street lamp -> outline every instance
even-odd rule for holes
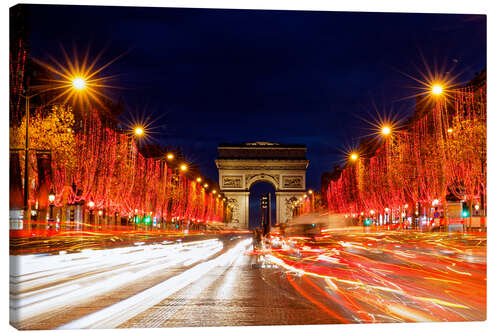
[[[383,126],[381,129],[381,133],[385,136],[386,136],[390,135],[392,131],[390,127],[388,126]]]
[[[54,189],[51,189],[48,196],[50,210],[49,215],[49,220],[52,221],[53,219],[53,209],[55,198],[55,194],[53,190]]]
[[[172,153],[168,153],[167,155],[167,159],[170,160],[174,159],[174,154]]]
[[[350,159],[354,161],[356,161],[358,158],[359,157],[358,154],[354,153],[353,152],[350,156]]]
[[[183,164],[180,165],[180,170],[182,171],[186,171],[188,169],[187,165],[183,163]]]
[[[136,126],[138,127],[134,128],[134,134],[139,137],[143,135],[144,133],[144,128],[140,126]]]
[[[313,191],[311,190],[308,191],[309,194],[313,194]]]
[[[206,183],[202,186],[205,188],[209,187],[208,186],[208,184]]]
[[[49,191],[48,199],[50,204],[54,204],[55,198],[55,192],[54,194],[53,189],[51,189],[50,193]]]
[[[431,89],[432,94],[438,96],[442,94],[443,92],[443,86],[439,84],[434,84]]]
[[[93,219],[93,210],[95,206],[95,203],[92,201],[91,200],[88,204],[90,214],[89,215],[90,223],[92,223]]]
[[[26,124],[25,135],[25,144],[23,149],[25,153],[24,192],[24,205],[25,215],[28,219],[28,221],[31,221],[31,207],[28,202],[29,196],[29,151],[32,149],[29,147],[30,137],[29,133],[30,121],[30,99],[47,90],[40,91],[34,94],[29,94],[30,90],[28,85],[25,90],[25,95],[23,96],[25,99]],[[65,77],[64,86],[65,88],[67,83],[71,85],[67,91],[72,90],[78,92],[82,91],[86,89],[86,81],[82,76],[77,76],[72,79]]]
[[[72,81],[72,84],[73,88],[77,90],[81,90],[85,89],[86,85],[86,81],[83,77],[77,76],[79,77],[75,77]]]
[[[197,177],[196,180],[199,184],[202,180],[202,178],[201,177]]]

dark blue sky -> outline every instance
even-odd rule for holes
[[[360,119],[374,115],[374,106],[408,114],[412,111],[413,100],[397,101],[415,93],[414,82],[397,71],[402,71],[414,75],[423,67],[424,58],[431,65],[454,65],[454,73],[462,73],[459,79],[464,82],[486,67],[486,17],[474,15],[399,14],[328,12],[224,10],[120,7],[50,6],[30,6],[31,55],[42,60],[50,55],[60,58],[59,42],[69,51],[74,43],[82,51],[89,46],[94,55],[104,49],[103,62],[129,51],[105,71],[107,75],[120,74],[113,84],[126,88],[109,92],[115,99],[122,98],[128,110],[162,117],[154,124],[161,127],[155,137],[161,143],[181,146],[189,161],[198,164],[205,175],[216,180],[217,170],[213,161],[217,155],[217,145],[222,142],[268,141],[307,144],[310,163],[307,182],[309,187],[319,188],[321,173],[329,170],[343,159],[340,151],[366,133],[368,125]]]

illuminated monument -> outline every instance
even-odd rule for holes
[[[274,186],[276,195],[276,223],[283,223],[292,217],[292,204],[304,194],[306,187],[306,172],[309,162],[306,158],[306,145],[292,145],[264,142],[254,142],[241,144],[219,144],[218,149],[218,157],[215,161],[219,172],[219,181],[220,189],[232,205],[233,217],[231,222],[233,226],[241,228],[249,228],[249,199],[251,186],[258,182],[268,182]]]

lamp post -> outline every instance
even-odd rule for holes
[[[53,209],[55,198],[55,194],[52,188],[51,189],[48,196],[50,210],[49,211],[49,221],[53,221],[54,220],[53,213]]]
[[[181,177],[180,173],[183,173],[188,171],[188,167],[186,163],[180,163],[175,169],[175,173],[172,178],[173,179],[173,183],[177,188],[177,198],[178,202],[177,206],[178,212],[180,215],[181,201]],[[179,217],[181,216],[177,216],[176,227],[176,229],[179,222]],[[173,155],[172,154],[172,158],[169,158],[170,153],[168,156],[167,154],[167,159],[173,159]],[[172,201],[172,213],[174,208]],[[186,194],[187,196],[187,192],[186,190]]]
[[[90,224],[92,224],[93,218],[93,212],[95,205],[96,204],[92,201],[91,200],[88,204],[89,210],[89,219]]]
[[[448,208],[447,197],[447,185],[441,180],[440,188],[440,192],[442,207],[442,213],[440,217],[440,229],[442,225],[446,229],[448,229]],[[444,90],[447,88],[440,83],[436,81],[431,87],[430,93],[435,96],[436,104],[436,108],[440,108],[440,105],[446,105],[447,92]],[[442,148],[440,151],[441,159],[445,161],[445,157],[446,153],[445,151],[447,144],[448,138],[445,133],[440,133],[440,144]],[[440,163],[442,175],[446,173],[445,167],[445,163]],[[438,120],[439,127],[442,126],[443,119],[439,115]],[[453,128],[449,128],[445,131],[449,134],[453,133]],[[437,211],[438,207],[436,206],[435,210]]]
[[[29,205],[29,151],[33,149],[30,148],[30,135],[29,131],[30,123],[30,99],[42,93],[43,91],[30,95],[30,89],[28,86],[25,90],[25,95],[23,96],[25,99],[26,126],[25,131],[25,137],[24,152],[25,158],[24,189],[24,206],[25,216],[28,220],[28,225],[31,221],[31,205]],[[80,76],[77,76],[71,80],[72,86],[70,88],[79,91],[86,89],[86,79]],[[48,151],[42,150],[46,153]],[[14,149],[17,150],[22,150],[20,149]]]

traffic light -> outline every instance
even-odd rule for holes
[[[261,198],[261,208],[263,209],[267,209],[268,207],[269,202],[268,201],[268,197],[267,195],[263,195]]]
[[[462,205],[462,217],[465,218],[469,217],[470,215],[469,209],[466,202],[463,202]]]
[[[262,220],[263,230],[263,235],[267,235],[270,229],[271,225],[271,211],[270,207],[271,203],[270,194],[269,192],[261,197]]]

